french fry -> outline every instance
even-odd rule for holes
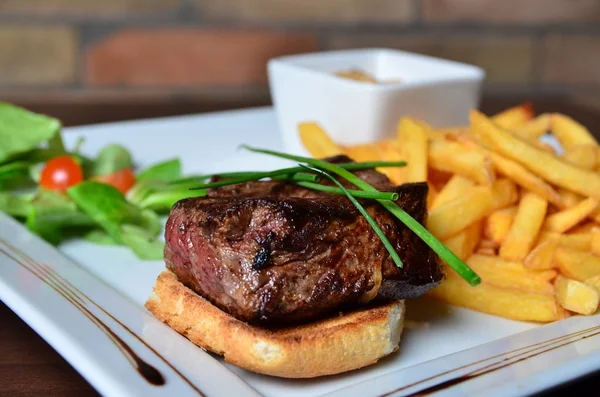
[[[427,180],[428,138],[427,131],[429,128],[422,123],[418,123],[408,118],[403,118],[399,121],[397,134],[398,144],[406,158],[407,163],[406,170],[406,182],[421,182]]]
[[[586,279],[584,282],[587,284],[595,288],[599,291],[600,291],[600,275]]]
[[[566,231],[581,222],[597,208],[600,203],[600,199],[593,197],[589,197],[572,207],[553,214],[547,217],[544,223],[544,228],[553,231],[561,233]]]
[[[594,255],[599,256],[600,256],[600,228],[593,228],[591,232],[591,236],[590,250]]]
[[[592,236],[591,232],[577,233],[561,234],[545,230],[542,230],[538,238],[538,244],[551,239],[555,239],[558,241],[558,245],[582,251],[589,251],[591,246]]]
[[[429,144],[428,160],[432,168],[461,175],[471,179],[482,185],[491,185],[494,181],[495,177],[491,160],[485,154],[478,150],[474,150],[460,143],[443,140],[432,140]]]
[[[478,247],[481,248],[491,249],[495,249],[500,245],[498,244],[492,240],[483,239],[479,241]]]
[[[472,187],[474,186],[474,182],[470,179],[462,176],[462,175],[455,174],[445,185],[436,198],[432,206],[434,208],[453,200],[468,191]]]
[[[495,211],[487,217],[484,223],[484,236],[495,243],[497,248],[502,243],[511,226],[517,211],[517,206],[511,207]]]
[[[475,251],[476,254],[490,256],[496,256],[496,251],[494,248],[478,247]]]
[[[534,270],[526,268],[521,262],[506,260],[498,256],[487,256],[475,254],[469,258],[467,262],[470,266],[472,265],[478,268],[484,267],[490,271],[497,272],[510,272],[516,274],[520,277],[529,278],[535,278],[547,282],[553,280],[558,274],[556,270],[549,269],[547,270]]]
[[[304,146],[311,155],[316,158],[322,158],[342,154],[344,153],[343,149],[333,141],[317,123],[311,122],[303,122],[298,125],[300,139]]]
[[[566,148],[565,152],[562,157],[565,161],[573,165],[582,169],[589,170],[594,170],[598,161],[598,153],[599,147],[594,144],[578,144]]]
[[[534,117],[534,110],[532,105],[529,101],[524,103],[507,109],[491,117],[493,122],[502,128],[509,130],[515,130],[523,127]]]
[[[484,282],[474,288],[461,278],[453,274],[449,275],[446,280],[437,287],[432,289],[427,295],[451,304],[494,315],[515,320],[525,321],[550,322],[559,319],[559,310],[555,298],[550,295],[534,293],[502,288]]]
[[[343,150],[348,157],[357,162],[370,161],[376,161],[383,160],[381,157],[381,150],[376,144],[372,143],[365,144],[355,145],[349,146],[345,146]],[[404,157],[402,159],[394,160],[395,161],[405,161]]]
[[[556,262],[562,274],[570,278],[580,281],[584,281],[589,278],[600,275],[600,258],[590,253],[580,251],[570,248],[560,246],[556,248],[555,257]]]
[[[441,191],[445,185],[453,176],[453,174],[448,172],[437,170],[429,166],[428,169],[428,178],[431,183],[436,186],[437,189]]]
[[[492,187],[493,201],[492,207],[494,211],[508,207],[514,204],[518,201],[519,197],[516,184],[508,178],[503,178],[496,180]]]
[[[541,114],[526,123],[519,128],[515,129],[515,133],[520,136],[524,138],[532,140],[536,140],[550,130],[550,121],[551,117],[550,114]]]
[[[559,275],[555,281],[556,294],[556,298],[559,304],[564,308],[573,312],[584,315],[591,315],[597,311],[600,300],[600,292],[595,288],[582,282],[564,277]]]
[[[430,209],[431,211],[432,206],[436,199],[439,193],[437,189],[433,183],[429,182],[428,183],[427,208],[429,212]]]
[[[472,254],[480,239],[481,233],[482,221],[477,221],[458,234],[445,241],[444,244],[460,258],[464,261]]]
[[[389,142],[387,145],[379,147],[379,151],[377,154],[382,161],[407,161],[407,157],[403,154],[402,150],[398,147],[397,142]],[[406,167],[381,167],[376,170],[387,176],[393,184],[398,185],[405,183],[407,180],[407,172]],[[363,155],[359,152],[359,156]],[[350,155],[351,159],[352,155]]]
[[[567,232],[570,234],[586,233],[590,233],[594,228],[599,226],[598,224],[592,221],[589,221],[578,225],[574,227],[570,230]]]
[[[543,197],[549,202],[561,208],[565,207],[558,192],[543,180],[538,177],[519,164],[502,156],[492,152],[488,152],[497,171],[507,177],[511,179],[521,186]]]
[[[554,258],[555,252],[558,246],[558,238],[548,240],[544,241],[534,247],[524,260],[524,266],[531,269],[538,270],[545,270],[555,268]]]
[[[588,129],[584,126],[570,117],[559,113],[553,113],[551,116],[551,128],[552,132],[564,148],[569,148],[575,145],[584,144],[598,145],[598,143]]]
[[[561,197],[561,200],[565,207],[566,208],[570,208],[576,205],[583,200],[583,197],[580,195],[567,189],[562,188],[558,188],[558,192]]]
[[[499,251],[499,255],[505,259],[516,260],[523,260],[527,255],[531,249],[541,228],[547,210],[548,202],[543,198],[531,192],[526,192],[521,199],[515,218],[507,235],[501,245]]]
[[[473,128],[471,133],[480,144],[505,156],[523,165],[547,181],[586,196],[600,197],[600,175],[594,172],[581,169],[563,161],[555,156],[534,147],[521,139],[498,127],[480,112],[472,110],[470,114]]]
[[[484,218],[489,213],[493,201],[491,189],[488,187],[478,186],[472,188],[465,194],[453,200],[433,209],[429,214],[427,223],[427,227],[432,234],[441,240],[446,240],[454,236],[472,224]]]
[[[477,260],[483,255],[475,255],[471,257],[474,260],[467,260],[467,264],[481,277],[483,282],[499,287],[519,290],[521,291],[552,295],[554,294],[554,289],[551,283],[547,280],[539,278],[530,271],[515,271],[505,268],[490,266],[483,261]]]

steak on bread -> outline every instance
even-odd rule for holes
[[[360,200],[395,248],[403,262],[402,269],[396,266],[382,242],[365,219],[346,197],[304,188],[292,183],[271,180],[248,182],[210,189],[207,196],[181,200],[171,209],[166,227],[165,261],[167,270],[159,277],[146,307],[159,318],[203,348],[224,356],[226,360],[250,370],[278,376],[307,377],[337,373],[367,365],[397,349],[401,333],[405,299],[421,296],[444,279],[439,257],[417,236],[401,222],[373,200]],[[393,186],[386,176],[374,170],[354,172],[379,190],[398,193],[397,204],[420,223],[425,224],[427,213],[427,183],[415,183]],[[348,356],[344,349],[351,349],[354,360],[343,366],[336,357]],[[325,343],[332,344],[330,356],[321,357],[319,351],[326,352]],[[333,162],[350,162],[350,158],[339,156],[327,160]],[[302,350],[306,348],[309,356],[296,352],[290,346]],[[357,344],[347,345],[345,341],[355,340]],[[271,353],[280,358],[271,360]],[[263,354],[257,346],[265,347]]]

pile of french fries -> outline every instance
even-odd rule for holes
[[[447,278],[440,286],[433,289],[428,295],[452,304],[515,320],[542,322],[556,321],[575,314],[590,315],[597,312],[600,299],[600,146],[588,129],[568,116],[557,113],[535,115],[532,105],[525,103],[489,117],[477,110],[470,110],[470,125],[443,129],[434,128],[419,120],[402,118],[393,139],[352,146],[337,144],[316,123],[308,122],[299,124],[300,139],[315,159],[344,153],[356,161],[407,161],[407,167],[378,169],[396,184],[426,181],[429,186],[427,228],[480,275],[483,283],[473,288],[446,265]],[[540,137],[551,133],[560,144],[560,154]]]

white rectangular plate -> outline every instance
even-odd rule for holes
[[[370,367],[341,375],[307,380],[288,380],[249,373],[203,351],[151,316],[143,306],[158,275],[165,266],[161,261],[140,261],[126,248],[98,246],[81,241],[68,242],[56,249],[38,238],[7,216],[0,214],[0,298],[63,356],[104,396],[164,395],[249,396],[377,396],[423,394],[448,395],[485,395],[522,396],[551,387],[600,368],[600,315],[585,317],[577,316],[547,325],[511,321],[423,299],[408,302],[408,319],[428,323],[426,328],[404,330],[400,351]],[[140,166],[173,157],[181,157],[186,173],[273,168],[289,163],[261,155],[249,154],[237,149],[243,143],[275,149],[282,148],[274,115],[269,107],[242,111],[90,126],[68,129],[64,134],[69,145],[81,136],[86,137],[85,152],[93,154],[106,143],[117,142],[129,147]]]

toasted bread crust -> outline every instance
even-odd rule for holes
[[[272,330],[249,325],[227,314],[183,285],[172,272],[166,270],[160,274],[154,287],[154,292],[145,305],[156,317],[200,347],[223,356],[225,360],[242,368],[258,373],[287,378],[307,378],[340,373],[370,365],[398,349],[403,327],[405,309],[403,299],[376,306],[371,306],[309,324]]]

